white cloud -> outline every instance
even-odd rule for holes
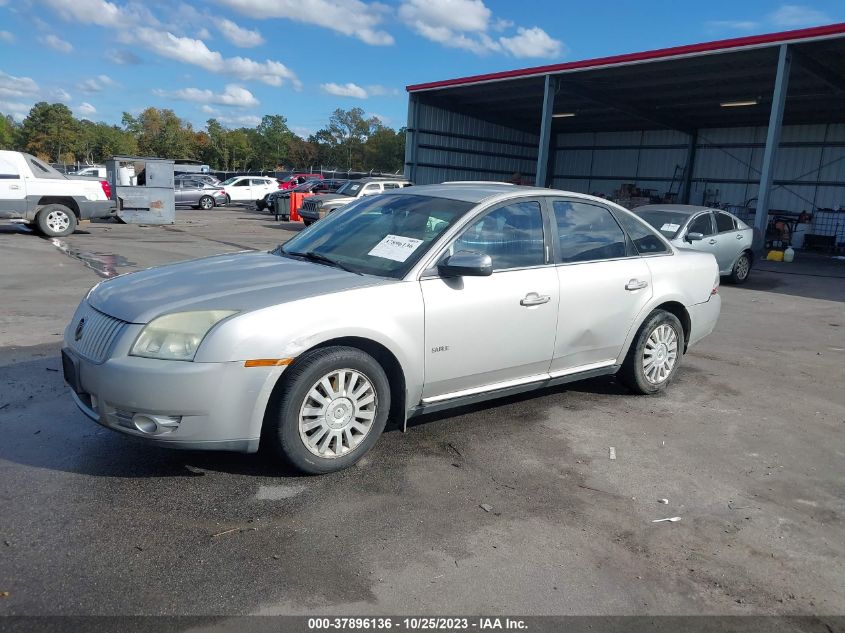
[[[206,89],[186,88],[174,91],[168,91],[157,89],[152,92],[162,97],[207,104],[214,104],[238,107],[254,107],[261,104],[250,91],[243,87],[235,84],[228,84],[222,93]]]
[[[244,48],[259,46],[264,44],[264,39],[257,30],[252,30],[242,27],[230,20],[217,18],[215,21],[216,26],[225,39],[237,46]]]
[[[10,31],[0,30],[0,42],[8,43],[10,44],[15,42],[15,37]]]
[[[64,53],[69,53],[73,51],[73,46],[68,42],[53,34],[49,34],[38,38],[41,43],[57,51]]]
[[[141,58],[131,51],[122,49],[115,49],[108,51],[107,55],[109,60],[120,65],[138,65],[144,62]]]
[[[150,50],[161,56],[197,66],[214,73],[235,75],[242,80],[254,80],[278,87],[288,80],[297,88],[302,84],[293,72],[280,62],[269,60],[262,62],[242,57],[224,58],[220,52],[211,50],[200,40],[187,37],[179,37],[169,32],[164,33],[149,27],[141,27],[134,30],[130,36]]]
[[[561,42],[550,37],[543,29],[536,27],[528,29],[519,27],[515,36],[498,38],[501,45],[513,56],[519,58],[538,57],[542,58],[559,57],[563,52],[563,46]]]
[[[78,84],[78,88],[84,92],[89,93],[93,93],[100,92],[107,87],[115,87],[120,85],[107,75],[101,74],[94,78],[90,78]]]
[[[216,115],[220,114],[220,110],[219,110],[208,105],[202,105],[200,109],[204,113],[212,115]]]
[[[10,115],[17,121],[23,120],[28,114],[32,106],[31,103],[18,102],[16,101],[0,100],[0,113]]]
[[[369,95],[365,89],[351,82],[344,84],[331,83],[321,84],[321,90],[325,93],[336,96],[347,97],[361,99],[367,99]]]
[[[398,11],[399,18],[419,35],[447,47],[464,49],[479,55],[494,52],[505,53],[518,57],[556,57],[562,54],[564,47],[560,41],[554,39],[539,27],[528,28],[518,27],[516,34],[510,37],[502,36],[497,39],[491,36],[491,32],[500,33],[514,26],[513,22],[500,18],[494,18],[491,11],[482,0],[404,0]]]
[[[55,102],[69,103],[72,99],[72,96],[66,90],[59,88],[51,90],[48,94],[49,100]]]
[[[83,102],[74,109],[80,116],[85,117],[91,116],[97,112],[96,108],[91,104],[87,102]]]
[[[70,2],[63,0],[44,0],[45,4],[51,7],[62,17],[66,20],[102,26],[120,26],[125,17],[121,16],[121,12],[116,4],[102,0],[74,0]]]
[[[243,115],[234,117],[222,116],[216,119],[222,124],[232,126],[238,126],[255,127],[261,123],[261,117],[254,115]]]
[[[395,39],[387,32],[378,28],[389,13],[389,8],[378,2],[365,3],[360,0],[275,0],[271,3],[261,0],[215,0],[220,4],[235,10],[251,18],[262,17],[266,19],[273,18],[285,18],[294,21],[324,27],[345,35],[355,37],[368,45],[392,45]]]
[[[769,15],[769,20],[776,26],[782,28],[796,28],[831,23],[832,19],[824,13],[806,6],[785,4]]]
[[[0,71],[0,97],[11,97],[16,98],[32,96],[38,93],[40,89],[37,83],[32,79],[28,77],[18,77],[10,75]]]

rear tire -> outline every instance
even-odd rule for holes
[[[203,210],[210,210],[214,208],[214,201],[212,197],[208,196],[202,196],[199,201],[199,208]]]
[[[75,230],[78,224],[77,219],[73,211],[67,206],[60,204],[49,204],[42,208],[37,214],[35,224],[39,232],[49,237],[60,237],[72,234]]]
[[[622,366],[617,374],[618,379],[635,393],[646,395],[655,394],[665,389],[674,377],[681,363],[685,339],[682,325],[675,315],[663,310],[654,310],[638,330]]]
[[[383,368],[371,356],[356,348],[333,346],[307,352],[284,372],[279,390],[269,406],[263,436],[264,441],[279,457],[304,473],[317,474],[339,471],[352,465],[364,456],[376,442],[384,429],[390,409],[390,386]]]
[[[752,259],[747,251],[742,253],[735,263],[731,273],[729,279],[732,284],[742,284],[747,281],[751,271]]]

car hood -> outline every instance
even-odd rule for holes
[[[99,311],[128,322],[145,323],[163,314],[184,311],[220,309],[246,312],[317,295],[332,293],[355,288],[396,282],[388,279],[354,274],[322,264],[279,256],[266,252],[242,252],[216,256],[158,267],[125,275],[103,282],[94,288],[88,298],[89,304]]]
[[[338,200],[342,200],[346,202],[352,201],[354,199],[353,197],[335,193],[330,193],[326,194],[320,194],[309,197],[315,202],[325,202]]]

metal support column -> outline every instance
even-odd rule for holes
[[[416,182],[417,168],[417,155],[419,140],[419,135],[418,131],[419,123],[419,100],[416,94],[410,93],[408,103],[408,119],[406,131],[406,141],[404,173],[405,177],[412,182]]]
[[[782,44],[779,49],[778,64],[770,114],[758,193],[758,201],[754,221],[754,237],[753,246],[755,251],[759,253],[763,250],[766,229],[768,220],[769,202],[774,170],[774,163],[780,139],[784,112],[788,89],[788,84],[791,61],[791,53],[787,44]]]
[[[557,85],[557,78],[547,75],[545,77],[543,106],[542,111],[535,182],[535,186],[540,187],[548,187],[548,176],[549,156],[552,122],[552,117],[554,109],[554,102]]]
[[[696,153],[698,137],[698,130],[693,130],[690,135],[685,173],[684,171],[683,196],[682,200],[684,204],[690,204],[692,182]]]

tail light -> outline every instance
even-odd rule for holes
[[[718,273],[717,274],[715,278],[714,286],[711,292],[711,296],[718,294],[720,283],[720,277]]]
[[[111,187],[109,182],[105,180],[101,180],[100,183],[103,191],[107,199],[111,199]]]

